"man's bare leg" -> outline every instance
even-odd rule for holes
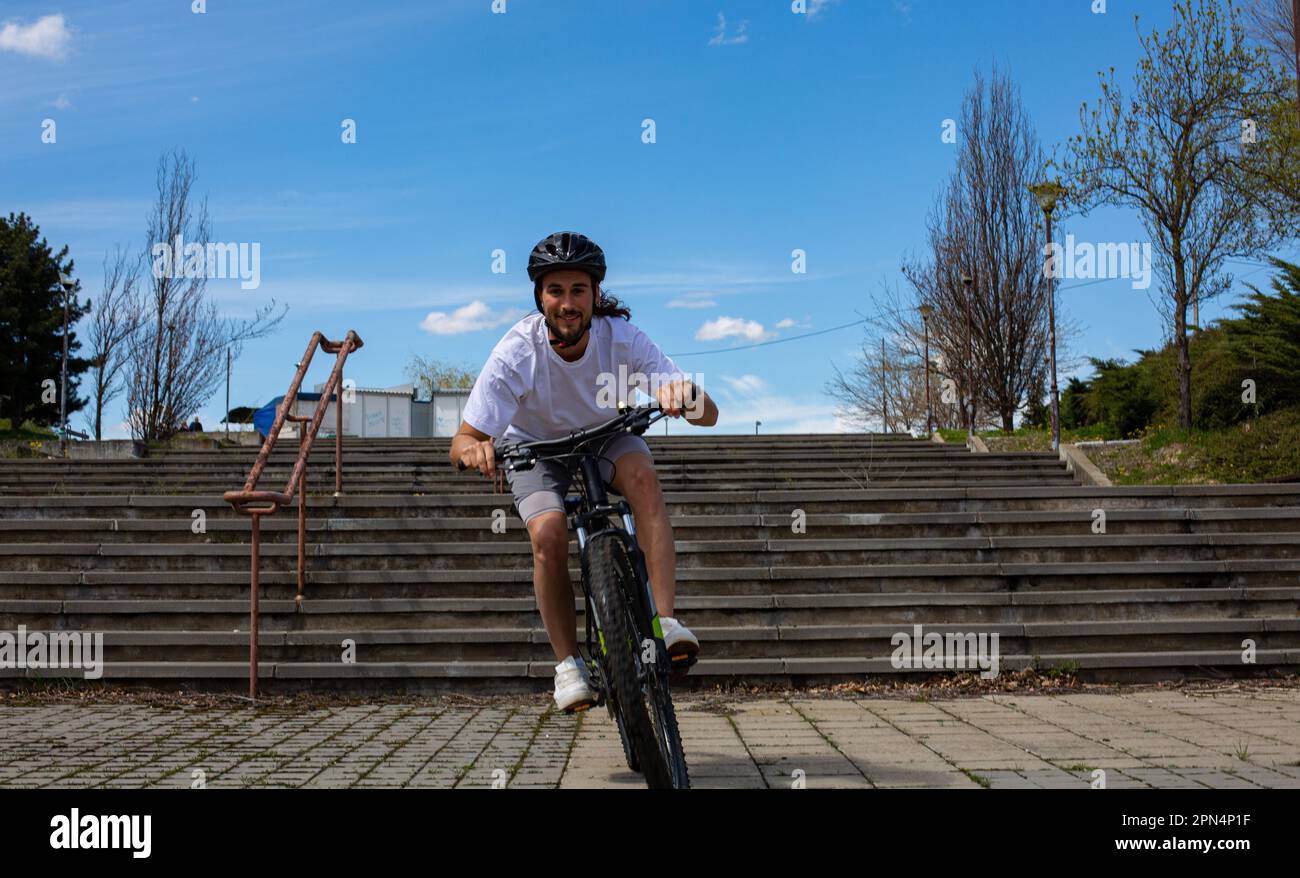
[[[568,569],[569,533],[565,514],[557,511],[549,511],[536,516],[528,522],[528,528],[533,547],[534,567],[534,586],[537,603],[547,633],[558,662],[577,654],[575,596]]]
[[[646,557],[646,566],[659,616],[674,617],[676,558],[671,523],[662,491],[651,458],[640,452],[629,452],[616,459],[613,483],[615,489],[627,499],[632,510],[637,534],[637,543]]]

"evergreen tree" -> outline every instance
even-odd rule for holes
[[[0,409],[0,415],[11,420],[16,427],[28,418],[40,424],[57,424],[59,416],[59,387],[63,340],[64,293],[60,276],[71,276],[75,268],[65,245],[57,254],[40,235],[40,230],[25,213],[0,217]],[[80,345],[72,328],[90,309],[89,301],[83,305],[77,297],[81,285],[77,282],[69,294],[67,414],[69,418],[87,402],[77,396],[78,376],[89,368],[89,360],[74,356]]]

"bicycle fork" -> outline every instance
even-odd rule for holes
[[[632,564],[640,595],[628,595],[633,600],[639,598],[646,611],[655,642],[641,644],[640,652],[643,666],[664,667],[660,659],[667,659],[666,651],[659,646],[663,643],[663,633],[646,566],[643,552],[639,548],[633,516],[625,500],[611,503],[600,474],[597,459],[584,457],[579,461],[592,508],[589,515],[605,518],[610,514],[618,514],[621,518],[626,536],[620,535]],[[575,513],[573,527],[578,537],[580,556],[590,538],[586,526]],[[591,627],[594,607],[588,590],[584,588],[586,594],[588,647],[591,648]],[[603,631],[598,631],[601,647],[604,648]]]

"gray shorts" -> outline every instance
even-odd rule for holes
[[[563,499],[573,478],[577,463],[576,458],[568,461],[542,461],[529,470],[507,474],[517,510],[525,525],[534,517],[548,511],[564,512]],[[605,448],[598,464],[602,476],[608,486],[614,473],[611,464],[629,452],[639,452],[653,458],[646,442],[640,435],[628,434],[613,439]]]

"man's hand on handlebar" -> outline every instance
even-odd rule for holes
[[[459,472],[470,469],[476,469],[486,477],[496,479],[497,473],[495,448],[493,438],[472,444],[465,449],[457,463]]]
[[[684,415],[687,409],[694,405],[696,398],[696,389],[694,383],[687,381],[678,381],[661,385],[657,390],[656,395],[657,401],[664,414],[671,417],[679,417]]]

